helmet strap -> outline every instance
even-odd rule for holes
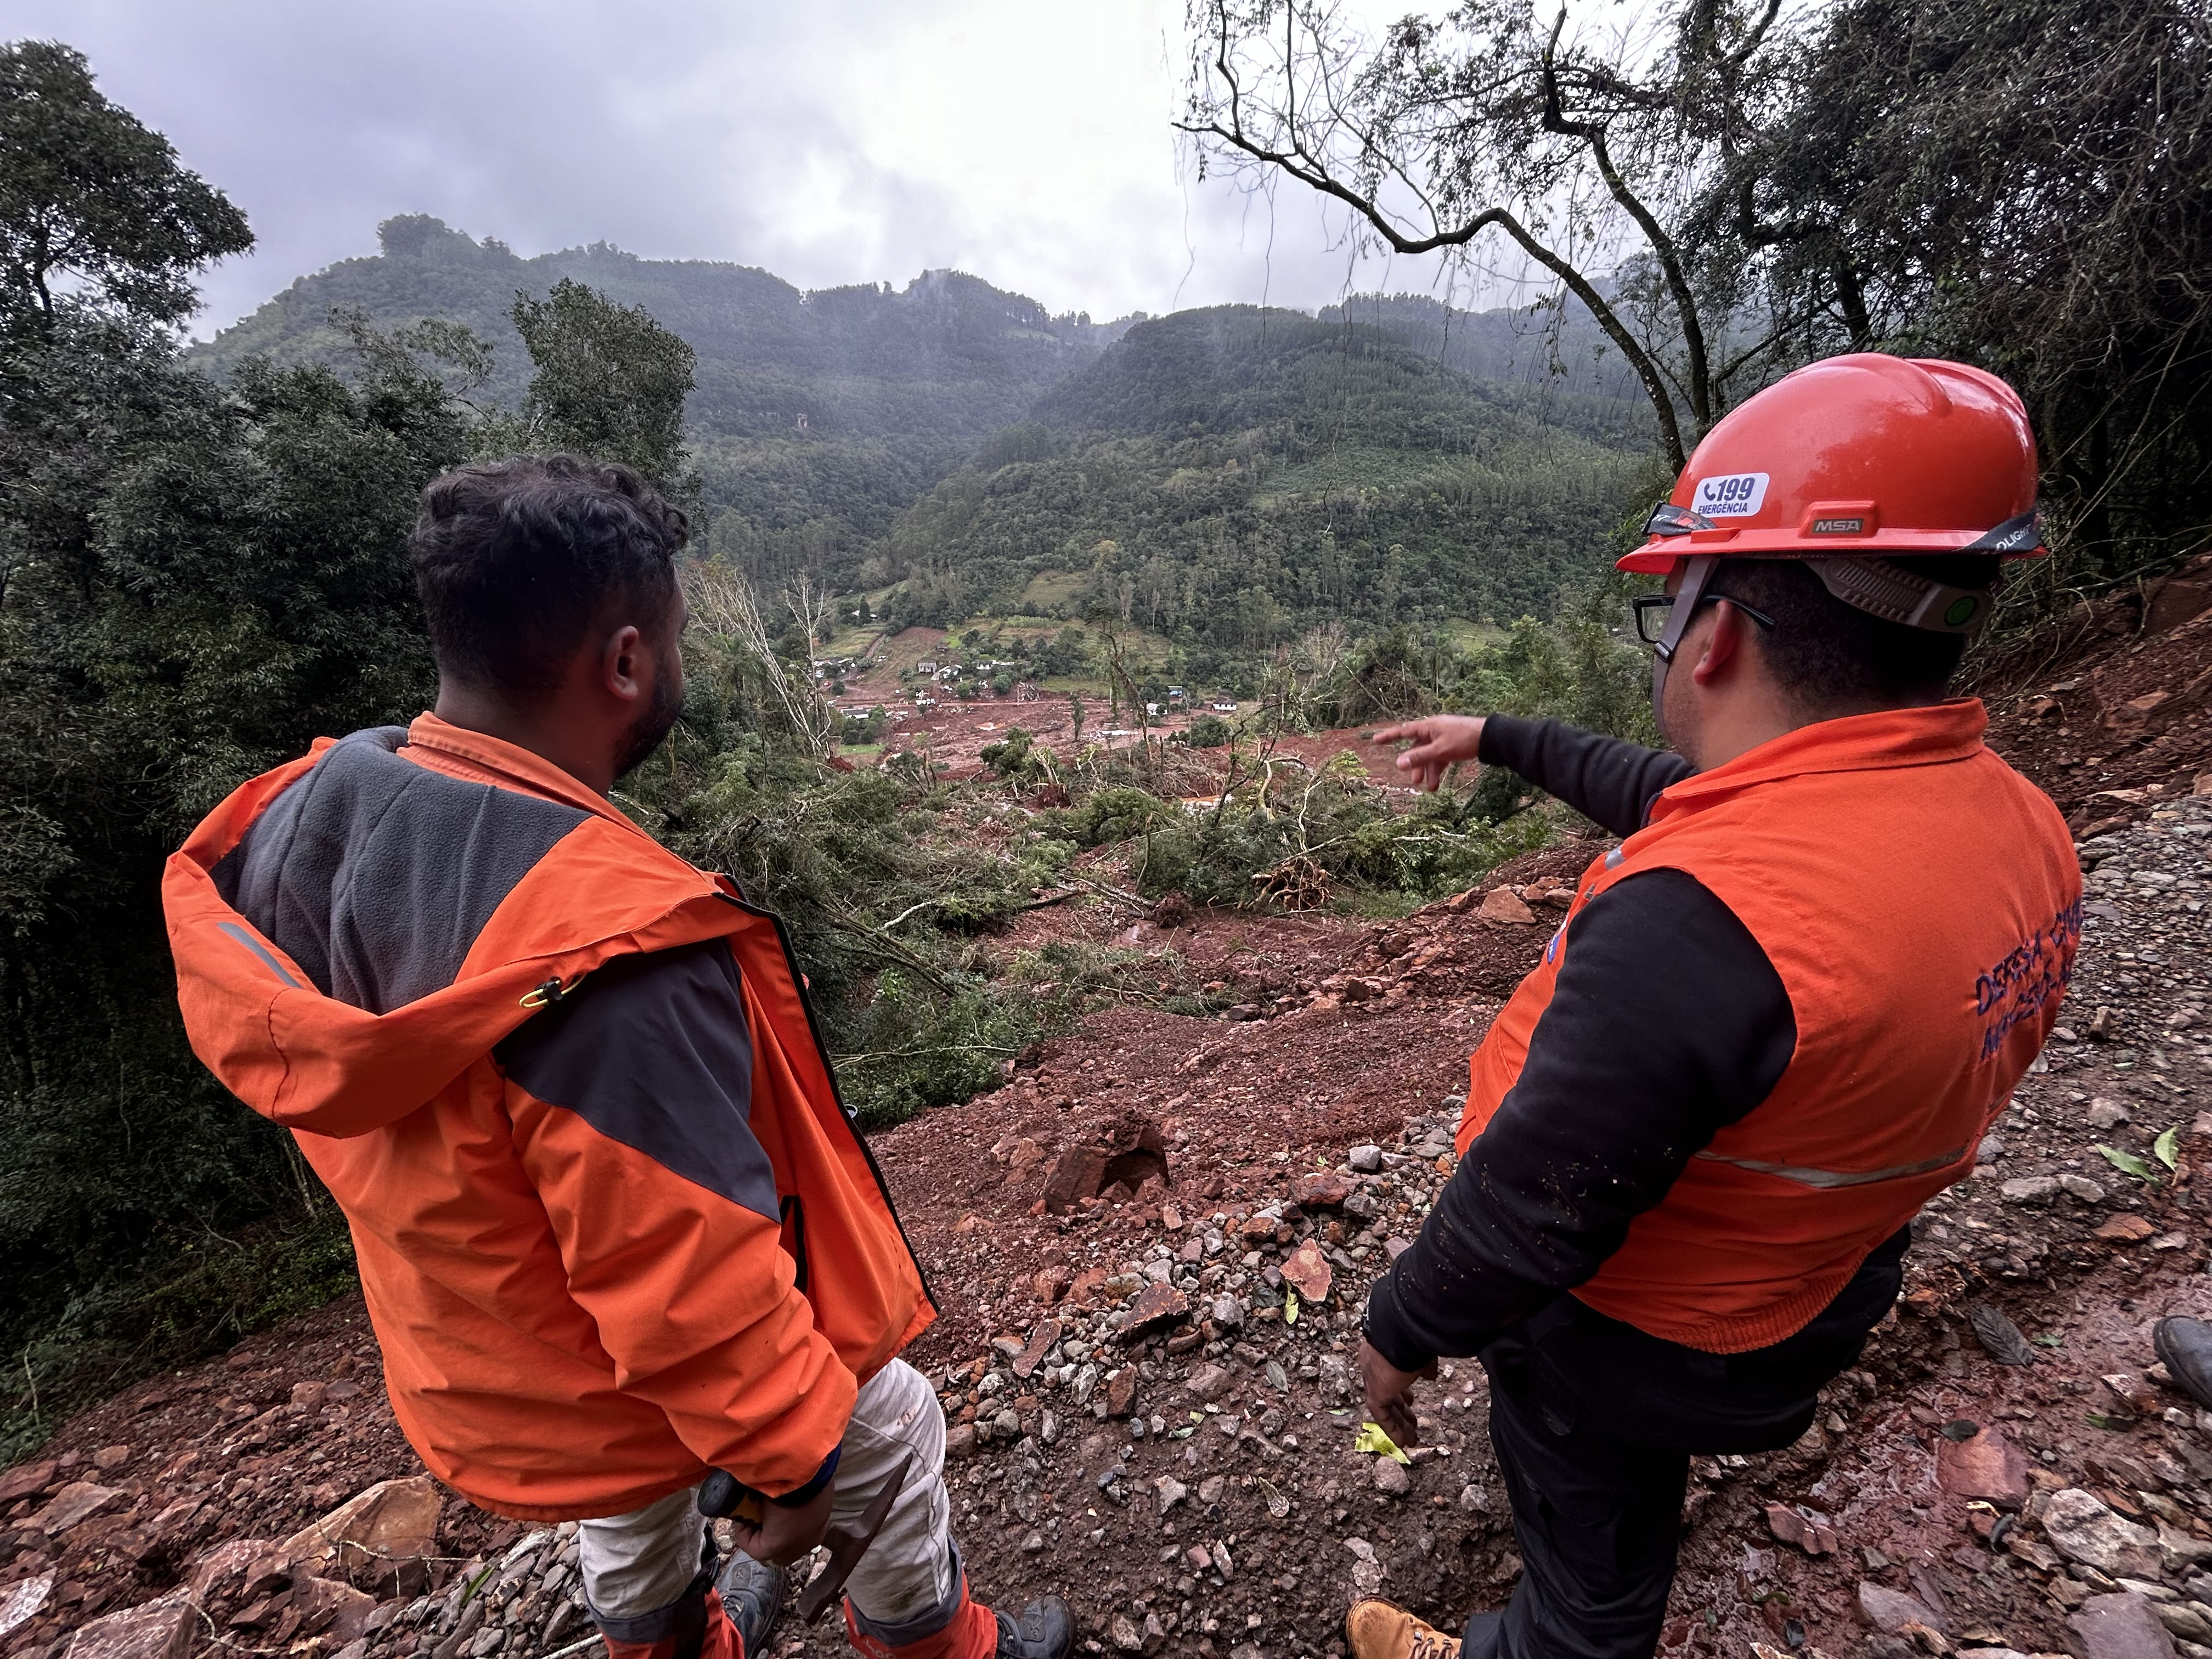
[[[1995,608],[1992,590],[1954,587],[1912,573],[1887,559],[1859,557],[1814,559],[1804,561],[1832,594],[1843,602],[1888,622],[1923,630],[1954,635],[1971,635],[1978,631]]]
[[[1674,653],[1695,612],[1704,590],[1719,561],[1715,556],[1706,555],[1689,557],[1683,581],[1668,611],[1667,625],[1654,653],[1651,696],[1655,721],[1662,737],[1666,735],[1663,701],[1666,679]]]

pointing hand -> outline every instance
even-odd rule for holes
[[[1440,787],[1450,765],[1477,759],[1484,716],[1435,715],[1382,728],[1374,734],[1377,743],[1410,740],[1413,745],[1397,756],[1395,764],[1420,789],[1434,792]]]

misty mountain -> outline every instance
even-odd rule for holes
[[[385,329],[433,316],[464,323],[494,343],[493,399],[519,401],[531,368],[507,314],[518,291],[540,297],[566,276],[647,311],[696,349],[698,380],[686,412],[709,512],[704,545],[773,584],[804,569],[847,589],[906,583],[905,614],[939,621],[981,605],[1071,613],[1103,604],[1158,628],[1252,644],[1302,620],[1334,613],[1377,623],[1539,611],[1619,514],[1622,482],[1649,448],[1650,414],[1585,313],[1571,307],[1557,320],[1524,311],[1460,312],[1421,295],[1355,296],[1320,313],[1234,306],[1097,325],[955,271],[928,271],[901,289],[872,283],[806,293],[767,271],[724,262],[646,260],[604,243],[528,258],[418,215],[380,226],[380,251],[305,277],[191,355],[218,375],[252,353],[349,368],[350,349],[333,312],[356,307]]]

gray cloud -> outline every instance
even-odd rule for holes
[[[240,202],[259,238],[256,252],[209,275],[202,331],[234,320],[298,276],[375,248],[374,224],[392,213],[427,212],[528,253],[604,239],[648,257],[724,259],[763,266],[805,288],[909,278],[925,268],[955,265],[1060,309],[1109,315],[1237,299],[1314,307],[1358,286],[1433,289],[1436,263],[1353,260],[1339,223],[1296,185],[1262,195],[1192,178],[1169,125],[1178,97],[1180,0],[1113,0],[1076,6],[1053,0],[820,0],[807,5],[658,0],[385,0],[368,7],[274,0],[0,0],[0,32],[65,40],[88,53],[106,94],[169,136],[185,161]]]

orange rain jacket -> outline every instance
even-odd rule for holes
[[[769,1496],[805,1487],[840,1442],[859,1386],[924,1328],[934,1314],[872,1158],[840,1103],[786,937],[776,920],[658,845],[603,799],[534,755],[424,714],[408,727],[361,732],[250,781],[216,808],[167,864],[162,889],[185,1023],[197,1054],[250,1107],[288,1129],[348,1216],[398,1420],[431,1472],[485,1508],[536,1520],[606,1516],[634,1510],[720,1468]]]
[[[1875,1248],[1906,1224],[1929,1196],[1968,1172],[1973,1150],[2044,1043],[2069,979],[2082,927],[2081,880],[2068,830],[2051,801],[1983,744],[1984,707],[1971,699],[1810,724],[1666,787],[1651,804],[1644,826],[1587,868],[1564,924],[1474,1054],[1458,1146],[1463,1157],[1513,1091],[1556,984],[1574,919],[1600,894],[1646,870],[1685,871],[1723,902],[1752,934],[1780,977],[1796,1019],[1796,1050],[1771,1095],[1689,1160],[1659,1205],[1636,1217],[1620,1249],[1572,1293],[1592,1309],[1659,1337],[1710,1352],[1738,1353],[1789,1338],[1831,1303]]]

